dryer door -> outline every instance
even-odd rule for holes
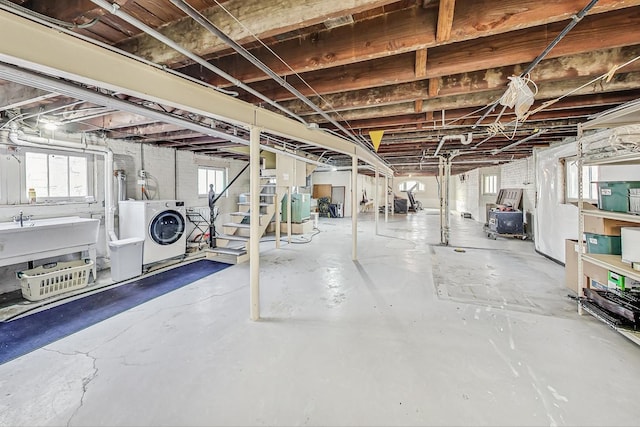
[[[152,240],[158,244],[163,245],[169,245],[178,241],[185,232],[185,219],[180,212],[173,210],[167,210],[161,212],[152,219],[149,228],[149,234]]]

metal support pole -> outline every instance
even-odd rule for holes
[[[391,210],[392,216],[395,216],[395,202],[394,183],[394,179],[392,176],[391,181],[392,192],[391,197]]]
[[[287,186],[287,240],[290,245],[291,243],[292,228],[291,221],[292,206],[291,193],[291,186]]]
[[[375,232],[376,236],[378,234],[379,208],[379,196],[380,192],[379,179],[379,174],[377,166],[375,169],[375,182],[374,189],[375,187],[374,200],[374,204],[375,226]]]
[[[388,192],[389,184],[389,179],[387,175],[385,175],[385,183],[384,187],[385,201],[385,223],[389,222],[388,221],[389,200],[389,190]]]
[[[445,244],[444,219],[444,159],[441,157],[439,157],[439,189],[440,215],[440,224],[441,240],[441,244]]]
[[[445,186],[444,221],[444,233],[445,241],[444,243],[447,247],[449,244],[450,222],[449,208],[450,190],[449,192],[450,184],[451,158],[447,158],[445,165],[445,180],[444,178]]]
[[[358,158],[354,155],[352,158],[352,189],[351,196],[352,230],[352,260],[357,260],[357,222],[358,200],[357,185],[358,163]]]
[[[578,301],[577,306],[579,315],[583,315],[583,308],[580,299],[584,296],[583,292],[583,288],[585,284],[584,271],[584,267],[582,255],[585,248],[585,243],[582,238],[584,231],[584,219],[582,214],[584,195],[583,177],[584,155],[584,149],[582,124],[578,124],[577,133],[577,148],[578,160],[577,164],[578,172],[578,209],[579,207],[578,224],[579,229],[578,238],[578,251],[577,276]],[[590,283],[586,284],[590,287]]]
[[[259,233],[260,229],[260,199],[259,195],[260,191],[260,130],[252,125],[250,128],[250,231],[249,248],[250,270],[250,318],[254,321],[259,320],[260,316],[259,291],[259,251],[260,237]]]
[[[276,248],[280,248],[281,228],[281,203],[282,197],[276,182],[275,197],[275,213],[276,227],[275,234],[276,244]]]

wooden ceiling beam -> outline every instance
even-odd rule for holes
[[[0,87],[0,111],[17,108],[27,108],[33,104],[37,103],[43,100],[58,97],[58,94],[34,88],[11,82],[4,82]]]
[[[436,38],[436,42],[440,44],[450,40],[453,24],[454,18],[455,0],[440,0],[439,5]]]
[[[488,105],[495,101],[504,93],[502,89],[467,94],[457,95],[426,100],[423,104],[423,112],[446,110],[471,107],[480,107]],[[363,119],[415,113],[414,103],[410,101],[403,103],[342,111],[339,117],[334,113],[328,113],[333,116],[338,120],[359,120]],[[616,74],[611,82],[603,85],[588,86],[576,92],[573,96],[604,92],[611,92],[631,90],[637,90],[640,86],[640,72],[635,72]],[[539,89],[536,99],[541,100],[549,100],[562,96],[571,91],[590,81],[592,77],[581,77],[576,79],[547,82],[539,84]],[[324,123],[326,120],[318,115],[305,117],[308,122]]]
[[[541,27],[488,38],[459,43],[454,50],[447,47],[437,47],[429,50],[429,66],[427,70],[427,78],[437,77],[519,64],[527,64],[547,47],[549,35],[561,31],[563,24],[552,28]],[[305,73],[301,77],[319,94],[328,94],[336,92],[336,87],[343,91],[356,90],[415,81],[415,71],[414,54],[410,53],[335,68],[330,72],[325,71]],[[548,54],[547,59],[580,54],[597,50],[609,49],[638,44],[637,29],[640,25],[640,7],[585,18]],[[263,81],[250,85],[257,91],[277,101],[289,100],[295,98],[290,92],[274,81]],[[289,82],[298,88],[301,93],[311,97],[314,93],[305,85],[299,84],[297,78],[292,77]],[[242,96],[243,99],[251,100],[251,97]],[[574,70],[578,76],[582,71]],[[592,34],[599,34],[595,39]]]
[[[119,112],[74,123],[70,130],[77,131],[103,129],[110,130],[122,128],[128,128],[133,126],[148,125],[156,122],[156,121],[147,117],[124,112]]]
[[[142,137],[139,142],[152,143],[177,141],[196,140],[203,137],[203,135],[196,132],[186,131],[181,131],[162,134],[147,135]],[[225,141],[227,140],[217,138],[218,141]],[[212,137],[206,137],[210,139]]]
[[[113,133],[130,136],[149,136],[158,134],[162,134],[166,135],[172,132],[180,131],[184,129],[177,125],[170,124],[164,123],[152,123],[148,124],[136,126],[120,128]]]
[[[255,41],[254,37],[247,31],[248,27],[260,40],[293,30],[321,23],[327,19],[356,13],[392,3],[396,0],[354,0],[344,1],[308,0],[304,2],[292,0],[230,0],[225,3],[225,7],[233,17],[218,7],[211,7],[201,12],[222,31],[231,38],[241,44]],[[227,45],[219,38],[205,29],[190,18],[186,17],[162,28],[162,33],[172,39],[180,42],[183,47],[200,56],[205,57],[215,52],[228,49]],[[141,34],[132,39],[126,40],[116,46],[126,51],[134,52],[153,62],[170,65],[181,63],[184,59],[182,55],[147,34]],[[238,25],[233,16],[242,19],[243,26]],[[282,19],[282,11],[286,11],[286,19]]]
[[[562,100],[537,114],[530,116],[531,119],[538,119],[544,116],[547,111],[555,112],[565,109],[587,108],[598,107],[605,108],[613,106],[639,98],[640,92],[632,90],[620,92],[590,94],[568,98]],[[396,116],[392,116],[370,119],[349,121],[349,124],[352,129],[366,129],[373,128],[377,126],[384,127],[402,126],[422,122],[435,121],[440,125],[442,118],[442,111],[431,111],[431,119],[426,119],[424,114],[412,114]],[[476,108],[461,108],[446,111],[445,118],[445,122],[449,123],[453,120],[459,119],[467,117],[474,121],[481,117],[482,111],[478,112]],[[498,115],[499,111],[495,111],[487,116],[487,120],[494,120]],[[509,117],[513,115],[513,111],[507,109],[503,116]],[[532,109],[537,107],[542,104],[542,101],[537,101],[533,104]]]
[[[414,74],[417,80],[418,79],[426,77],[427,71],[427,49],[418,49],[415,53],[415,72]]]
[[[307,72],[402,54],[437,46],[435,35],[436,29],[437,11],[418,7],[398,11],[380,17],[282,42],[270,46],[284,61],[286,65],[263,47],[251,50],[252,54],[281,76]],[[551,34],[558,34],[566,25],[565,21],[583,7],[584,0],[567,0],[551,4],[537,0],[507,0],[497,3],[491,0],[482,0],[470,2],[459,2],[456,11],[456,19],[450,42],[462,42],[481,37],[488,37],[522,29],[543,26],[542,47],[538,44],[534,53],[521,62],[535,58],[549,42]],[[268,79],[266,75],[238,55],[231,55],[212,61],[214,65],[246,83]],[[617,0],[600,0],[584,20],[591,19],[591,15],[609,12],[624,8],[633,11],[632,6],[640,6],[640,0],[625,1]],[[195,76],[215,85],[228,85],[227,81],[196,65],[182,69],[185,73]],[[491,54],[497,54],[498,50],[492,49]],[[572,32],[584,24],[580,23]],[[558,23],[545,27],[554,22]]]
[[[601,50],[542,61],[531,73],[532,80],[537,83],[572,79],[578,76],[598,76],[607,73],[614,64],[622,64],[640,55],[640,45]],[[405,102],[424,97],[428,94],[431,87],[431,79],[353,91],[324,95],[323,99],[336,111]],[[506,89],[509,76],[517,74],[525,64],[514,65],[440,77],[438,92],[439,97],[475,93],[495,89]],[[282,106],[299,115],[304,115],[313,112],[302,101],[282,101]],[[636,61],[619,72],[640,71],[640,61]],[[312,96],[311,100],[322,107],[324,103],[318,98]]]

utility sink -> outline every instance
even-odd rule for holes
[[[91,244],[94,252],[98,239],[100,221],[96,219],[83,218],[75,216],[73,217],[66,217],[30,220],[22,223],[10,222],[0,223],[0,266],[13,264],[90,249]]]

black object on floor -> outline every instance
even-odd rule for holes
[[[80,298],[12,321],[0,322],[0,364],[4,363],[42,347],[152,299],[182,287],[225,268],[230,265],[208,260],[201,260],[140,279],[130,283]]]

